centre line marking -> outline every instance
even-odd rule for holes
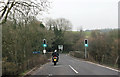
[[[70,65],[69,66],[75,73],[79,73]]]

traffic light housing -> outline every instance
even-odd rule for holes
[[[85,40],[85,44],[88,44],[88,40],[86,38]]]
[[[88,47],[88,39],[85,39],[84,42],[85,47]]]
[[[44,38],[43,43],[44,44],[46,44],[46,40]]]
[[[43,47],[47,47],[46,40],[47,39],[43,39]]]

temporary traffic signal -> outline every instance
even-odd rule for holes
[[[84,41],[85,47],[88,47],[88,39],[85,39]]]
[[[47,47],[46,40],[47,39],[43,39],[43,47]]]

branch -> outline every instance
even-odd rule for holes
[[[10,9],[9,7],[5,17],[5,22],[7,19],[8,14],[14,5],[14,3],[13,1],[10,7]]]
[[[8,15],[10,11],[14,5],[14,1],[13,1],[10,7],[9,9],[8,7],[8,11],[7,9],[7,5],[6,5],[1,17],[0,18],[1,20],[4,15],[6,11],[7,10],[7,12],[4,19],[3,20],[1,24],[5,23],[7,19]],[[9,0],[8,3],[9,5]]]
[[[25,16],[25,14],[21,11],[16,8],[13,8],[16,10]]]
[[[4,8],[0,10],[0,12],[1,12],[5,9]]]
[[[40,11],[42,10],[38,7],[42,7],[37,4],[33,2],[29,3],[25,2],[18,2],[18,1],[14,4],[17,4],[28,7],[34,7],[40,10]]]
[[[4,9],[2,10],[4,10],[1,15],[0,17],[0,21],[2,19],[7,9],[9,4],[9,0],[8,0],[7,5],[5,5]]]
[[[1,15],[0,17],[0,21],[1,20],[5,13],[7,9],[7,5],[6,5],[3,10],[4,10]]]
[[[5,5],[5,2],[1,1],[0,2],[0,3],[4,3]]]

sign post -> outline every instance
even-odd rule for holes
[[[87,51],[88,43],[88,39],[86,39],[84,40],[85,50],[85,60],[87,57]]]

